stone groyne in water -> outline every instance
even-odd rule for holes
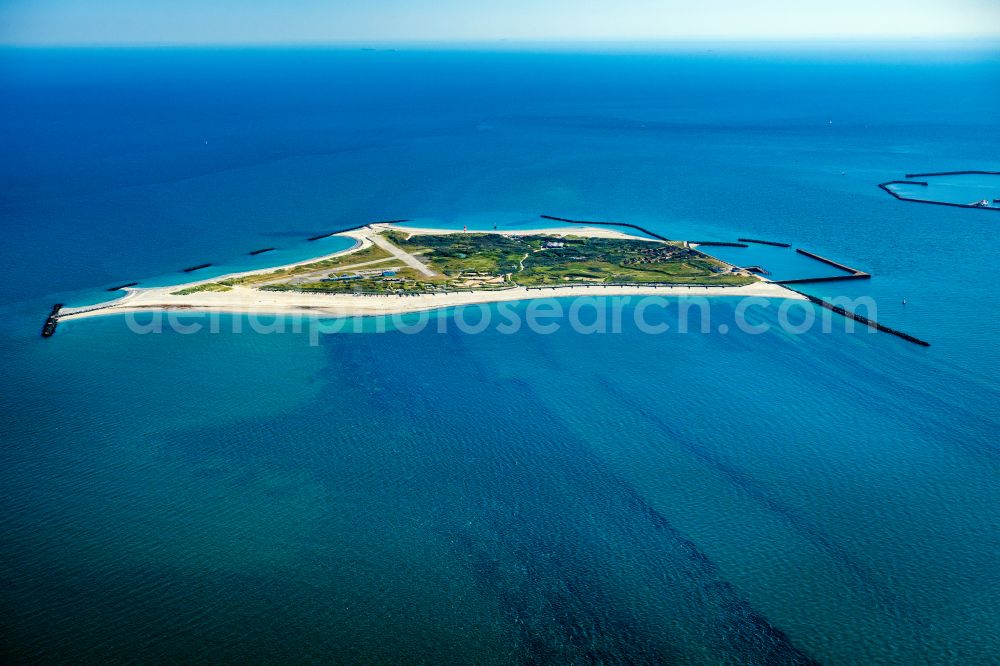
[[[343,233],[353,231],[377,224],[398,224],[411,221],[408,219],[398,219],[396,220],[388,220],[372,222],[367,223],[348,228],[338,230],[305,239],[310,242],[319,240]]]
[[[929,347],[930,343],[903,332],[881,324],[876,321],[852,312],[818,297],[813,296],[797,290],[789,289],[803,296],[813,303],[845,317],[852,319],[872,328],[876,330],[896,336],[902,339],[920,346]]]
[[[64,304],[58,303],[53,305],[51,310],[43,325],[41,335],[44,339],[50,337],[54,334],[58,324],[58,314]]]
[[[738,242],[743,243],[749,243],[766,245],[785,248],[789,248],[792,246],[787,243],[763,240],[758,239],[742,238],[737,238]]]
[[[802,278],[782,280],[777,280],[773,283],[783,285],[794,284],[817,283],[839,281],[862,279],[871,279],[871,274],[824,257],[803,249],[797,247],[796,252],[803,255],[848,273],[847,275],[809,278]]]
[[[582,225],[613,226],[632,228],[658,240],[668,241],[671,240],[659,234],[634,224],[615,222],[591,221],[584,221],[548,215],[539,215],[544,219]]]

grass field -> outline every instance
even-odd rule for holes
[[[659,283],[725,285],[741,285],[757,281],[754,277],[740,273],[731,273],[726,265],[698,251],[685,248],[679,244],[668,244],[637,240],[580,237],[530,236],[521,237],[484,234],[421,235],[409,238],[398,232],[388,232],[387,238],[409,252],[420,252],[431,267],[453,279],[477,273],[495,276],[503,275],[511,282],[525,286],[581,282],[592,283]]]
[[[199,292],[208,291],[222,292],[231,290],[231,287],[220,283],[207,283],[187,288],[181,289],[172,293],[172,295],[186,295]]]
[[[679,244],[640,240],[565,236],[514,236],[484,233],[428,235],[411,236],[394,230],[384,232],[387,240],[426,263],[437,275],[428,277],[409,267],[399,267],[399,259],[377,246],[298,266],[204,284],[174,292],[181,295],[198,291],[224,291],[234,286],[250,286],[273,291],[299,290],[338,293],[411,293],[436,291],[498,289],[522,286],[585,284],[627,284],[742,285],[754,282],[757,278],[743,272],[732,272],[728,266],[702,253]],[[382,275],[380,268],[397,268],[391,276]],[[345,275],[353,279],[334,280]]]

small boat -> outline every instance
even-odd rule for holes
[[[969,205],[976,207],[991,207],[991,202],[987,199],[983,199],[972,203]]]

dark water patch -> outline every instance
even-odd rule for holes
[[[881,344],[877,333],[869,333],[863,325],[855,326],[854,333],[840,334],[835,323],[834,334],[809,334],[806,343],[826,360],[826,367],[836,368],[837,372],[816,372],[814,363],[802,364],[800,370],[809,374],[811,384],[820,395],[830,392],[850,396],[852,400],[864,404],[876,393],[887,414],[901,415],[911,422],[919,422],[924,430],[941,433],[938,439],[979,459],[991,468],[1000,468],[1000,448],[995,437],[970,436],[970,433],[986,433],[998,430],[997,420],[991,414],[971,408],[966,395],[934,392],[924,376],[898,372],[895,363],[872,363],[867,349]],[[913,356],[905,349],[896,350],[896,358],[907,364],[925,361],[919,349]],[[947,373],[956,370],[941,359],[927,359],[935,364],[932,372]],[[992,386],[984,386],[976,397],[1000,400],[1000,395]],[[741,336],[749,349],[759,349],[759,340],[748,336]],[[845,382],[843,377],[856,377],[855,381]]]
[[[413,432],[415,414],[448,425],[448,435],[422,454],[437,457],[450,450],[441,478],[449,481],[438,488],[440,498],[430,527],[452,548],[454,561],[462,564],[486,595],[496,599],[516,644],[521,663],[672,663],[698,661],[693,655],[716,655],[705,660],[738,663],[811,663],[808,658],[720,578],[717,567],[631,487],[615,475],[561,419],[546,408],[534,383],[518,377],[497,377],[496,361],[504,357],[502,347],[524,342],[499,335],[461,336],[443,343],[452,350],[428,353],[443,341],[437,334],[410,337],[403,353],[396,348],[379,350],[378,336],[357,341],[358,350],[340,349],[334,356],[345,373],[359,372],[359,397],[381,399],[365,389],[371,376],[392,376],[391,395],[407,395],[405,410],[391,409],[378,419],[384,437],[399,438]],[[433,370],[438,385],[464,386],[470,393],[468,400],[439,400],[420,380]],[[484,430],[476,411],[501,408],[505,431]],[[406,359],[406,377],[390,371]],[[490,386],[488,399],[477,391],[479,384]],[[462,360],[437,367],[442,357]]]
[[[638,414],[662,431],[671,435],[671,440],[701,462],[715,471],[769,511],[779,516],[799,534],[826,552],[878,599],[879,603],[894,609],[897,616],[907,618],[917,632],[927,626],[915,609],[904,602],[873,571],[858,561],[830,535],[826,533],[800,513],[776,499],[750,475],[727,463],[709,448],[698,443],[687,433],[681,435],[651,408],[640,403],[645,402],[641,396],[625,393],[606,377],[595,377],[602,391],[615,396],[621,404],[628,405]]]
[[[538,557],[537,553],[523,553],[518,562],[525,563],[519,575],[507,575],[493,556],[482,550],[479,544],[468,542],[463,545],[478,583],[496,597],[513,631],[517,652],[517,662],[525,664],[587,663],[627,664],[677,663],[684,660],[685,650],[672,648],[662,637],[652,634],[607,594],[595,585],[589,572],[578,567],[570,557]]]
[[[529,488],[510,487],[492,499],[488,521],[501,551],[513,557],[512,570],[525,572],[519,584],[512,584],[502,567],[483,553],[476,557],[478,574],[483,585],[505,589],[506,613],[515,624],[543,623],[544,629],[535,627],[526,638],[532,655],[558,655],[558,661],[593,658],[611,663],[672,663],[681,649],[677,636],[663,643],[665,628],[645,617],[630,617],[630,611],[609,597],[607,578],[582,563],[578,551],[608,547],[598,535],[609,530],[635,554],[638,569],[648,572],[647,585],[668,584],[672,595],[694,619],[707,650],[721,653],[736,663],[810,663],[809,659],[790,643],[787,636],[737,596],[731,584],[718,578],[718,570],[708,557],[670,525],[668,520],[643,500],[636,490],[609,472],[582,441],[564,434],[569,430],[551,412],[534,413],[532,434],[559,433],[569,457],[561,460],[563,483],[571,483],[572,495],[586,503],[586,513],[602,526],[597,534],[568,529],[574,522],[568,513],[559,528],[573,533],[556,536],[531,526],[530,517],[537,512],[552,512],[552,506],[533,506],[548,494],[534,484]],[[529,404],[536,396],[528,383],[515,379],[510,382]],[[596,632],[601,635],[602,644],[580,643],[580,635],[590,637]],[[520,406],[510,405],[512,418],[519,418]],[[544,474],[550,466],[542,465],[530,475]],[[538,609],[527,622],[523,614],[532,608]],[[565,506],[568,511],[578,512],[581,508]],[[544,644],[538,636],[550,636]]]

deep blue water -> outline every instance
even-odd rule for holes
[[[2,652],[16,661],[358,661],[457,663],[993,663],[1000,652],[1000,437],[996,297],[992,274],[998,247],[995,214],[894,201],[875,185],[910,172],[1000,168],[1000,54],[994,49],[943,57],[940,52],[599,54],[301,50],[9,50],[0,52],[1,351],[0,567]],[[120,282],[173,283],[183,267],[211,261],[215,274],[337,250],[337,239],[307,243],[304,238],[374,220],[408,218],[430,227],[531,228],[540,214],[635,223],[674,238],[732,241],[741,236],[789,242],[874,274],[873,280],[811,286],[814,295],[875,298],[880,321],[932,342],[926,350],[881,333],[738,333],[734,298],[714,301],[711,316],[731,333],[680,334],[671,308],[666,334],[497,333],[372,331],[326,335],[313,347],[305,333],[235,334],[227,316],[219,333],[135,335],[120,316],[64,323],[49,341],[37,336],[51,302],[89,303]],[[836,273],[787,249],[718,249],[725,260],[765,265],[776,278]],[[776,306],[754,316],[776,324]]]

